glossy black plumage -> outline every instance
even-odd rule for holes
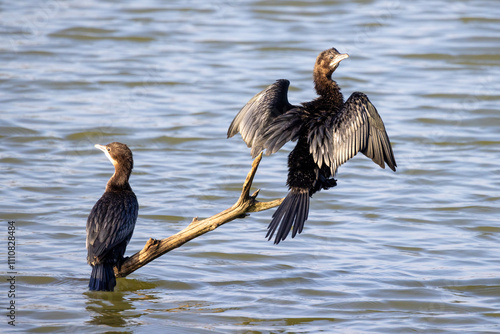
[[[240,132],[248,147],[252,148],[251,153],[254,158],[263,150],[262,144],[265,144],[261,141],[264,132],[272,121],[278,116],[283,114],[287,111],[294,107],[288,102],[287,95],[289,84],[288,80],[282,79],[277,81],[252,98],[241,110],[232,122],[228,130],[228,137],[231,137]]]
[[[90,290],[113,291],[116,284],[113,267],[122,263],[126,247],[132,236],[138,214],[138,201],[128,182],[133,166],[133,159],[131,150],[124,144],[114,142],[105,146],[95,145],[102,150],[115,167],[115,172],[108,182],[104,193],[91,210],[87,222],[87,248],[88,252],[87,261],[92,267],[92,271],[89,286]]]
[[[293,227],[292,238],[302,231],[304,223],[308,218],[309,199],[315,192],[335,186],[337,182],[333,178],[339,167],[360,151],[384,169],[386,164],[395,172],[396,164],[391,145],[382,120],[374,106],[365,94],[358,92],[353,93],[345,103],[340,89],[331,76],[342,60],[349,57],[333,48],[323,51],[317,58],[313,73],[315,89],[319,96],[314,101],[303,103],[300,107],[289,104],[287,96],[289,81],[282,79],[271,85],[256,95],[242,108],[229,127],[228,138],[240,132],[244,141],[252,148],[251,153],[253,158],[265,149],[267,155],[275,153],[288,141],[298,141],[288,160],[288,177],[287,184],[290,190],[284,201],[274,214],[267,235],[270,240],[276,231],[275,244],[285,239]]]

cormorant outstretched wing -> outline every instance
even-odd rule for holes
[[[87,221],[87,235],[88,263],[100,262],[105,255],[116,246],[124,241],[128,242],[132,235],[138,215],[138,205],[135,195],[124,198],[120,196],[116,197],[113,193],[106,192],[93,207]]]
[[[303,115],[304,115],[304,111],[302,107],[295,107],[282,114],[275,118],[267,128],[257,143],[259,147],[266,150],[266,155],[274,154],[276,152],[286,143],[290,141],[294,141],[298,139],[301,130],[304,124]]]
[[[281,78],[256,95],[241,109],[232,122],[227,133],[227,137],[229,138],[240,132],[243,139],[248,147],[252,148],[251,153],[254,158],[263,150],[263,134],[274,119],[278,116],[283,114],[294,107],[288,102],[287,95],[289,85],[289,81]]]
[[[308,139],[310,146],[310,152],[320,168],[324,163],[331,168],[332,175],[335,175],[337,168],[359,152],[370,158],[381,167],[385,168],[384,161],[394,172],[397,167],[393,152],[384,124],[375,107],[364,93],[354,92],[345,103],[341,111],[333,116],[325,122],[323,126],[314,127],[309,133]]]

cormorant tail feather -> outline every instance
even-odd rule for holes
[[[308,189],[292,188],[279,207],[272,216],[272,220],[268,227],[268,231],[266,237],[269,241],[276,231],[276,234],[274,244],[279,244],[279,242],[285,240],[291,230],[293,229],[292,238],[294,238],[297,234],[302,232],[304,224],[308,217],[309,205],[310,198]]]
[[[97,264],[92,267],[92,271],[89,283],[90,290],[103,291],[113,291],[116,284],[116,281],[114,273],[113,265],[108,263],[100,263],[102,264]]]

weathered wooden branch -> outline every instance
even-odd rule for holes
[[[242,218],[248,213],[266,210],[280,205],[283,199],[279,199],[267,202],[261,202],[256,200],[259,190],[250,195],[250,189],[257,169],[262,157],[262,152],[253,162],[251,171],[249,172],[243,185],[241,194],[238,200],[232,207],[206,219],[198,220],[196,216],[187,227],[179,232],[167,238],[159,240],[150,238],[147,242],[143,249],[125,260],[121,265],[120,268],[114,267],[116,277],[124,277],[164,254],[178,247],[195,238],[215,229],[220,226],[237,218]]]

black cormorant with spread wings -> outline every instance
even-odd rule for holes
[[[91,210],[86,224],[87,236],[86,244],[88,252],[87,262],[93,267],[89,283],[90,290],[113,291],[116,284],[115,276],[113,267],[122,263],[124,253],[133,233],[138,214],[139,205],[136,197],[129,183],[129,179],[133,166],[133,158],[131,150],[125,144],[114,142],[107,145],[94,145],[98,149],[102,150],[115,167],[115,172],[108,182],[104,193]]]
[[[284,79],[279,80],[256,95],[242,108],[232,122],[228,130],[228,138],[239,132],[251,151],[253,158],[265,149],[267,155],[275,153],[288,141],[297,141],[296,145],[289,155],[288,162],[288,181],[289,193],[274,214],[266,236],[270,240],[276,231],[275,244],[285,239],[292,229],[292,238],[302,231],[309,212],[309,199],[315,192],[336,186],[336,181],[333,177],[337,171],[338,167],[360,152],[371,159],[383,169],[386,163],[392,170],[396,170],[396,163],[393,152],[384,124],[375,107],[364,93],[355,92],[345,101],[338,85],[332,78],[333,73],[339,65],[349,55],[339,53],[334,47],[320,53],[317,57],[313,73],[315,89],[319,97],[312,101],[297,106],[289,104],[287,96],[289,81]]]

